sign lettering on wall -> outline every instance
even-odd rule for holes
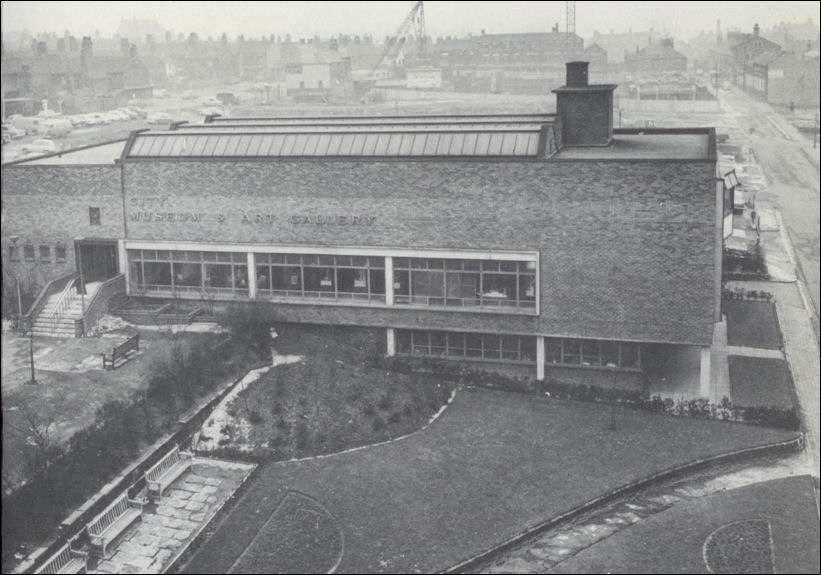
[[[217,224],[267,225],[268,226],[289,224],[297,226],[373,226],[377,216],[367,215],[337,214],[277,214],[266,212],[243,211],[235,215],[196,211],[172,211],[174,207],[169,205],[169,197],[133,197],[129,201],[131,209],[128,216],[131,222],[140,223],[164,223],[183,224],[213,222]]]

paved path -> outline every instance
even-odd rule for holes
[[[728,355],[763,358],[780,359],[784,359],[784,353],[780,350],[776,350],[738,346],[727,346],[727,351]]]
[[[766,461],[750,466],[710,469],[689,477],[650,487],[638,493],[602,507],[539,535],[470,571],[476,573],[613,572],[621,566],[628,572],[647,572],[643,570],[630,571],[638,567],[641,559],[631,555],[634,549],[643,548],[630,539],[640,532],[643,538],[642,546],[658,536],[652,532],[658,528],[674,537],[681,535],[677,523],[681,512],[674,509],[698,506],[701,499],[759,483],[797,477],[808,470],[802,458],[795,456],[773,462]],[[666,567],[656,572],[682,572],[676,565],[676,559],[684,558],[697,573],[704,569],[699,563],[700,553],[696,552],[694,557],[689,557],[684,545],[678,544],[663,546],[655,542],[654,547],[665,551],[643,559]],[[592,567],[586,563],[595,560],[600,560],[602,555],[621,558],[605,566]],[[801,485],[805,500],[812,500],[812,482],[806,479]],[[811,512],[807,527],[813,528]],[[619,548],[614,550],[614,543],[618,543]],[[661,513],[664,517],[653,518]],[[626,559],[630,565],[622,564]]]

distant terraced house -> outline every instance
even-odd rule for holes
[[[720,319],[723,190],[717,177],[714,129],[613,129],[613,85],[588,84],[586,62],[568,63],[567,85],[558,89],[556,114],[294,118],[210,118],[202,125],[179,124],[169,131],[140,131],[121,141],[3,165],[3,247],[12,271],[30,265],[17,251],[23,245],[70,245],[65,262],[45,261],[52,277],[76,271],[80,285],[122,275],[127,295],[170,300],[211,298],[217,302],[261,302],[274,308],[282,321],[342,326],[370,333],[375,352],[458,361],[466,365],[506,370],[533,377],[642,388],[646,371],[670,364],[683,351],[695,358],[695,389],[710,394],[710,352],[715,325]]]

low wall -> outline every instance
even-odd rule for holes
[[[713,113],[721,110],[719,100],[648,100],[620,99],[618,105],[621,110],[628,111],[667,112]]]

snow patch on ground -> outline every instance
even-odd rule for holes
[[[180,325],[142,325],[138,326],[140,330],[177,333],[185,332],[188,333],[213,333],[218,334],[229,333],[228,329],[215,322],[197,322],[195,323]]]
[[[244,389],[274,367],[281,365],[303,361],[303,356],[291,355],[277,355],[274,351],[272,365],[250,371],[225,397],[210,415],[201,428],[195,449],[199,451],[210,451],[226,445],[244,450],[250,450],[247,440],[251,426],[248,422],[234,417],[228,413],[229,407]]]
[[[109,332],[120,329],[131,328],[135,326],[119,317],[111,315],[103,315],[89,332],[88,335],[92,337],[98,337]]]

